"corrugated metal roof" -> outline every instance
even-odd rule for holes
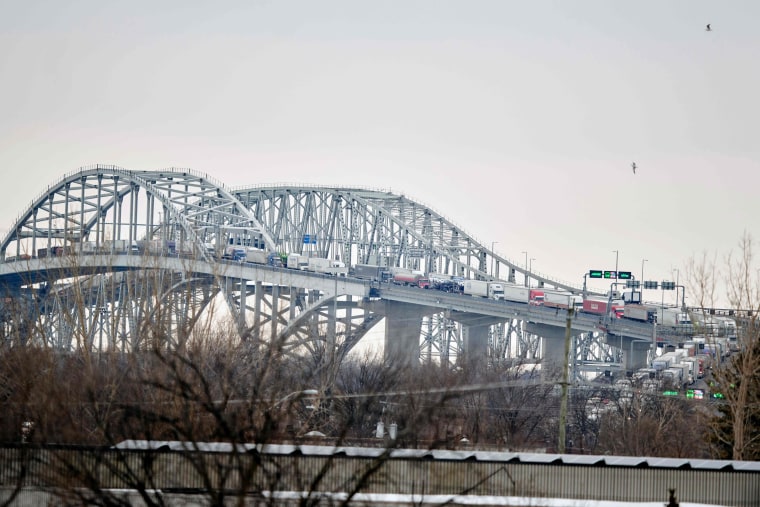
[[[389,458],[398,459],[428,459],[452,461],[476,460],[483,462],[513,462],[543,464],[559,464],[583,466],[600,466],[662,468],[674,469],[687,468],[702,470],[732,470],[744,472],[760,472],[760,462],[750,461],[716,460],[626,456],[524,453],[488,451],[458,450],[392,449]],[[385,449],[377,447],[352,447],[282,444],[238,444],[237,449],[240,453],[256,451],[264,454],[283,455],[300,454],[306,456],[327,456],[340,454],[353,457],[376,458],[384,453]],[[209,442],[193,443],[174,441],[126,440],[114,446],[119,449],[132,450],[160,450],[185,451],[196,450],[204,452],[229,452],[233,450],[232,444],[221,442]]]

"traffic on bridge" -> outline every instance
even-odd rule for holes
[[[595,365],[632,371],[651,366],[658,345],[680,346],[697,336],[698,350],[714,353],[715,345],[703,341],[708,332],[726,354],[736,333],[736,321],[728,316],[692,319],[693,313],[682,307],[670,308],[643,304],[636,284],[615,284],[605,293],[578,286],[536,274],[526,265],[501,256],[437,212],[400,194],[359,188],[253,186],[234,190],[190,170],[130,171],[114,166],[93,166],[66,175],[31,202],[0,245],[0,283],[3,292],[2,319],[5,340],[17,343],[44,343],[52,347],[130,350],[138,349],[146,338],[135,332],[134,322],[161,313],[172,346],[181,345],[189,336],[176,331],[189,322],[196,322],[216,299],[224,300],[244,340],[284,340],[294,350],[329,347],[345,355],[374,327],[385,334],[385,357],[401,362],[478,360],[485,361],[511,356],[561,363],[565,327],[571,314],[574,366]],[[375,327],[385,321],[384,331]]]

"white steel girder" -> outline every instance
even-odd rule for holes
[[[19,218],[0,245],[0,260],[33,256],[59,248],[71,253],[106,252],[139,242],[159,248],[171,241],[176,255],[191,255],[213,265],[224,247],[231,243],[263,248],[273,252],[294,253],[340,260],[347,264],[375,263],[480,279],[515,279],[515,273],[539,283],[576,291],[581,288],[528,271],[527,267],[497,254],[453,222],[426,205],[388,191],[354,188],[308,186],[254,186],[230,190],[205,175],[190,170],[132,171],[101,164],[71,173],[46,189]],[[309,287],[282,287],[223,277],[198,277],[193,272],[145,275],[110,273],[105,265],[104,273],[71,279],[28,280],[16,284],[14,297],[28,290],[27,298],[47,320],[33,338],[59,347],[114,348],[126,350],[143,347],[145,339],[133,336],[143,319],[166,315],[165,336],[169,346],[180,346],[188,336],[175,336],[195,322],[219,290],[224,294],[244,339],[283,341],[285,350],[301,348],[313,356],[339,361],[383,316],[367,310],[347,296],[336,297],[311,291]],[[421,332],[421,358],[448,361],[462,349],[460,325],[447,320],[444,313],[425,318]],[[491,328],[489,343],[491,357],[501,360],[512,354],[529,357],[538,351],[537,338],[524,332],[520,322],[508,322]],[[29,318],[6,318],[5,336],[18,335],[20,323],[29,328]],[[75,316],[77,306],[87,309]]]

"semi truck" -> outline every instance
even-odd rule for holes
[[[536,306],[540,306],[544,305],[545,297],[545,293],[544,289],[529,289],[529,299],[528,301],[530,305]]]
[[[688,313],[684,312],[677,308],[657,308],[657,322],[659,325],[674,326],[684,326],[691,325],[691,320]]]
[[[252,263],[261,264],[268,264],[269,256],[269,252],[264,250],[254,249],[247,249],[243,247],[241,249],[240,258],[237,258],[237,253],[233,259],[236,260],[241,260]]]
[[[38,249],[37,254],[37,258],[55,257],[59,257],[65,255],[66,251],[65,247],[61,246],[54,246],[49,248],[42,248]]]
[[[129,240],[105,240],[99,243],[92,241],[83,242],[81,246],[82,252],[86,254],[101,253],[126,253],[129,248]],[[155,240],[155,242],[149,242],[146,244],[151,244],[158,249],[163,244],[167,253],[176,252],[176,245],[174,241],[161,242],[161,240]],[[140,242],[134,242],[134,251],[140,251],[145,249],[146,241],[139,246]],[[53,247],[46,253],[54,255],[58,255],[55,252],[56,249],[61,249],[64,247]],[[39,251],[37,256],[42,257],[46,256]]]
[[[685,385],[690,384],[688,372],[688,365],[677,363],[664,370],[662,373],[662,377],[665,382],[669,382],[673,388],[682,389]]]
[[[222,259],[227,260],[239,261],[243,261],[247,260],[247,253],[245,247],[232,245],[225,247],[222,255]],[[251,262],[255,262],[255,254],[252,254],[253,260],[252,258]]]
[[[689,367],[689,372],[694,380],[704,378],[704,358],[693,356],[689,357],[682,358],[682,364],[687,364]]]
[[[652,361],[652,367],[657,371],[663,371],[670,367],[676,363],[676,358],[674,354],[670,353],[665,353]]]
[[[222,259],[227,260],[272,266],[277,267],[282,267],[281,257],[276,253],[250,247],[246,247],[238,245],[229,245],[223,250]]]
[[[655,322],[657,315],[657,308],[638,304],[624,304],[623,318],[652,323]]]
[[[475,280],[464,280],[463,289],[464,294],[474,296],[482,297],[491,299],[502,300],[504,299],[504,285],[499,282],[494,282]]]
[[[353,269],[353,277],[380,282],[385,282],[391,277],[390,272],[387,267],[368,264],[356,264]]]
[[[624,310],[624,305],[622,300],[616,299],[610,300],[606,297],[586,297],[583,301],[582,312],[594,314],[603,315],[611,314],[618,318],[622,317]]]
[[[529,300],[529,294],[530,290],[528,288],[521,285],[509,284],[503,284],[504,295],[504,299],[508,301],[522,303],[527,304]]]
[[[307,260],[307,270],[310,271],[322,273],[326,273],[331,265],[331,260],[329,259],[318,257],[309,257]]]
[[[727,317],[714,317],[715,322],[716,321],[718,329],[718,334],[721,336],[725,336],[730,339],[737,339],[737,327],[736,322],[734,319]]]
[[[343,262],[319,257],[309,257],[306,266],[306,270],[318,273],[344,277],[348,275],[348,270]]]
[[[394,268],[391,272],[391,278],[392,282],[398,285],[413,286],[425,288],[429,288],[431,282],[422,273],[402,268]]]
[[[582,297],[573,294],[567,291],[557,290],[552,290],[544,289],[543,292],[544,299],[543,300],[543,305],[550,308],[569,309],[569,308],[578,309],[582,307]]]
[[[158,239],[152,240],[140,240],[135,243],[137,251],[142,254],[159,255],[172,255],[176,254],[176,242],[172,240]]]
[[[286,262],[286,267],[292,269],[301,270],[305,269],[308,265],[308,257],[296,253],[292,253],[287,255]]]

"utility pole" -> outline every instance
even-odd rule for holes
[[[642,259],[641,272],[641,283],[643,287],[644,275],[644,263],[648,261],[647,259]]]
[[[558,454],[565,454],[566,428],[566,424],[568,405],[569,364],[569,360],[572,320],[575,309],[571,306],[567,311],[563,363],[563,374],[561,386],[561,402],[559,422],[559,431]]]

